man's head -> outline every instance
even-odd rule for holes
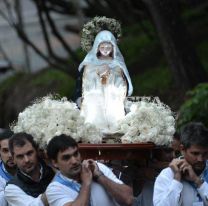
[[[192,122],[188,124],[182,129],[181,136],[181,151],[184,157],[189,164],[191,164],[196,173],[200,174],[203,170],[205,166],[206,161],[208,157],[208,130],[202,123],[196,122]]]
[[[38,147],[33,138],[31,135],[24,133],[15,133],[9,141],[9,148],[12,155],[15,163],[16,163],[18,168],[23,172],[31,176],[36,172],[39,166],[38,153]]]
[[[15,169],[16,167],[15,163],[14,163],[13,159],[9,150],[9,140],[13,134],[13,132],[11,130],[7,129],[0,131],[0,154],[2,161],[3,162],[6,169]]]
[[[50,141],[47,147],[47,151],[48,157],[52,160],[52,164],[61,171],[62,174],[70,178],[74,178],[78,176],[81,170],[81,157],[78,149],[78,145],[74,139],[71,137],[63,134],[59,136],[56,136],[50,140]]]

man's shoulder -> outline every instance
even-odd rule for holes
[[[7,186],[6,185],[6,181],[0,174],[0,188],[3,187]]]
[[[62,194],[62,195],[66,193],[68,194],[68,192],[70,193],[74,191],[69,187],[68,187],[65,185],[64,185],[57,181],[52,181],[48,186],[46,190],[46,194],[47,196],[56,195],[54,196],[61,194]]]
[[[120,184],[123,184],[123,182],[119,179],[118,178],[113,172],[111,168],[110,168],[104,164],[99,162],[97,162],[97,163],[99,170],[103,172],[105,176],[112,180],[113,181]]]
[[[98,166],[101,171],[106,170],[110,170],[110,168],[104,164],[100,162],[96,162]]]
[[[46,190],[47,192],[48,189],[60,187],[60,188],[64,186],[64,185],[60,183],[57,181],[52,181],[48,186]]]
[[[173,176],[173,172],[171,168],[170,167],[166,167],[168,168],[165,168],[162,170],[158,176],[163,176],[172,177]]]
[[[13,178],[9,180],[6,184],[6,186],[10,185],[10,184],[18,186],[21,182],[20,181],[15,175]]]
[[[5,188],[5,192],[7,193],[10,192],[8,193],[13,193],[17,194],[18,193],[17,190],[21,190],[21,189],[18,185],[13,182],[13,178],[12,180],[9,180],[6,184]]]

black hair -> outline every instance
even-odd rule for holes
[[[56,160],[57,158],[58,153],[59,151],[63,151],[70,147],[78,147],[78,145],[76,141],[70,136],[69,135],[61,134],[63,135],[53,137],[49,142],[47,146],[47,154],[50,159]]]
[[[181,135],[181,145],[182,143],[185,149],[186,149],[192,146],[193,145],[201,146],[204,147],[208,147],[208,129],[202,124],[204,123],[198,122],[190,122],[182,128]]]
[[[176,131],[173,136],[173,139],[175,139],[179,141],[180,141],[181,137],[180,138],[180,133]]]
[[[0,141],[2,141],[2,140],[11,138],[14,133],[9,129],[2,129],[0,132]]]
[[[9,140],[9,149],[12,155],[14,155],[14,146],[22,147],[28,142],[30,142],[33,147],[37,152],[38,150],[38,145],[34,140],[33,136],[29,134],[22,132],[21,133],[17,133],[12,136]]]

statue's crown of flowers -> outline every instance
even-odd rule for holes
[[[83,26],[83,28],[81,36],[81,46],[84,51],[88,51],[91,49],[95,38],[98,33],[103,30],[107,30],[111,32],[115,37],[118,40],[121,36],[121,27],[120,23],[116,20],[112,18],[108,18],[104,16],[102,17],[97,17],[99,16],[95,17],[90,21]]]

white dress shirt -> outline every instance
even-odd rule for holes
[[[13,184],[8,184],[8,185],[5,189],[5,198],[7,199],[8,205],[9,206],[44,206],[44,205],[41,199],[41,195],[40,195],[36,198],[33,197],[27,194],[19,187]]]
[[[1,160],[0,162],[0,168],[1,166],[0,171],[1,169],[0,176],[0,206],[6,206],[8,205],[6,200],[5,198],[4,191],[7,181],[12,178],[12,175],[9,173],[7,171],[4,166],[3,162]]]
[[[193,187],[191,184],[186,181],[182,181],[180,182],[174,179],[174,174],[171,168],[167,168],[163,170],[162,170],[155,182],[154,189],[153,200],[154,206],[192,206],[194,202],[200,201],[200,199],[202,199],[204,204],[204,206],[208,206],[208,183],[204,181],[204,183],[198,188]]]
[[[5,189],[5,199],[7,200],[8,204],[8,206],[44,206],[44,205],[41,199],[41,194],[36,198],[32,196],[31,196],[26,193],[19,187],[13,184],[8,184]],[[42,166],[40,166],[40,179],[42,178],[43,170]],[[30,178],[32,178],[24,173],[22,173],[26,176]],[[31,186],[32,188],[32,185]]]
[[[46,195],[50,206],[62,206],[67,203],[69,202],[73,202],[77,197],[79,193],[79,192],[58,182],[54,181],[54,182],[50,183],[46,191]],[[114,206],[118,205],[115,201],[105,190],[101,185],[93,181],[91,186],[90,205],[93,206]],[[123,182],[118,179],[108,167],[103,164],[99,163],[97,163],[99,168],[104,174],[107,177],[113,181],[119,184],[123,184]],[[66,181],[75,182],[75,181],[66,177],[62,175],[60,176],[66,180]]]
[[[7,202],[6,202],[4,194],[4,189],[6,185],[6,180],[0,176],[0,206],[7,206]]]

